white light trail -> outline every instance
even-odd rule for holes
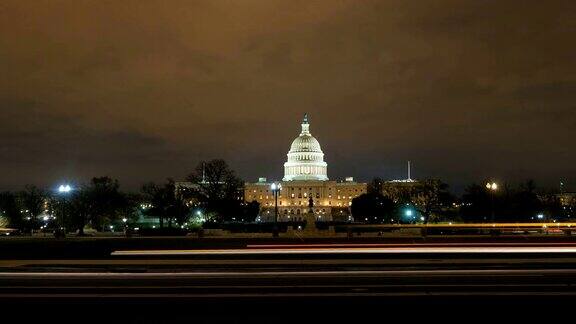
[[[566,246],[555,246],[553,247],[417,247],[395,248],[337,248],[279,249],[238,249],[216,250],[135,250],[115,251],[111,253],[114,256],[152,256],[185,255],[277,255],[300,254],[518,254],[541,253],[552,253],[556,254],[565,253],[576,253],[576,247]]]

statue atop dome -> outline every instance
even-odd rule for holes
[[[308,115],[309,114],[305,113],[301,126],[302,126],[302,130],[301,135],[310,135],[309,128]]]

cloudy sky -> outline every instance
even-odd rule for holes
[[[575,1],[507,0],[390,0],[386,1],[304,0],[157,0],[4,0],[0,2],[0,189],[17,189],[27,182],[47,187],[66,179],[83,181],[92,176],[107,175],[118,178],[126,189],[136,189],[145,181],[184,177],[202,159],[225,158],[246,181],[262,176],[278,180],[290,144],[299,131],[302,114],[309,112],[312,132],[319,140],[325,153],[331,179],[353,176],[361,180],[404,177],[406,160],[413,160],[415,178],[441,177],[457,189],[490,176],[503,182],[533,178],[543,185],[556,186],[563,178],[569,185],[576,186],[576,5]]]

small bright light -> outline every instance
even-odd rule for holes
[[[48,216],[44,216],[43,219],[44,221],[48,221],[49,219],[49,217]]]
[[[272,183],[271,188],[271,190],[274,190],[272,191],[276,190],[276,186],[277,187],[275,183]]]
[[[407,209],[409,210],[406,210],[405,214],[407,215],[405,216],[412,216],[413,215],[413,211],[411,209]]]
[[[498,189],[498,184],[494,182],[492,183],[488,183],[487,182],[486,187],[488,190],[492,190],[494,191]]]
[[[157,227],[154,225],[151,227],[154,229]]]
[[[539,219],[543,219],[544,217],[544,215],[542,214],[538,214],[537,217]]]
[[[58,189],[59,192],[62,193],[67,193],[71,191],[72,190],[71,186],[67,184],[68,185],[60,185]]]
[[[122,220],[125,224],[127,222],[127,218],[123,218]]]
[[[421,216],[420,219],[422,221],[426,220],[425,219],[425,217]]]
[[[109,228],[112,229],[115,227],[112,225],[110,225]]]

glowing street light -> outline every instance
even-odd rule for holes
[[[68,184],[63,184],[58,187],[58,192],[61,193],[68,193],[72,191],[72,187]]]
[[[487,182],[486,187],[489,192],[490,192],[491,202],[491,220],[493,224],[495,220],[494,198],[494,194],[498,189],[498,184],[494,182]]]
[[[498,189],[498,184],[494,182],[490,183],[489,181],[486,185],[486,187],[488,190],[495,191]]]
[[[58,226],[58,230],[54,233],[58,237],[65,237],[66,233],[65,222],[66,215],[64,214],[66,213],[65,209],[64,202],[60,202],[61,211],[62,215],[59,219],[60,226]],[[57,190],[59,194],[60,194],[65,198],[73,189],[71,185],[69,184],[61,184],[58,188]]]

